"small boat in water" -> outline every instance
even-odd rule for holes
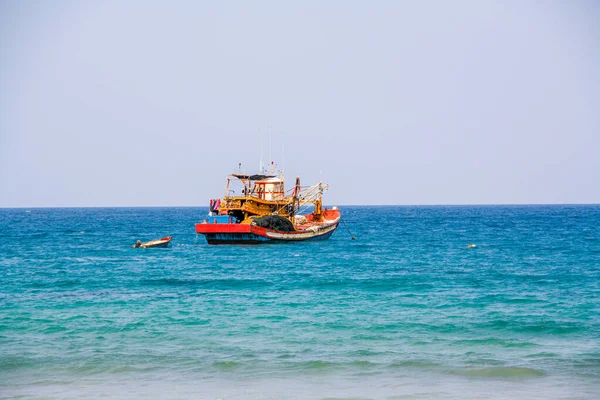
[[[286,195],[283,173],[275,173],[273,162],[269,170],[253,175],[239,173],[228,175],[225,196],[221,199],[211,200],[209,216],[200,223],[196,224],[196,233],[204,235],[209,244],[254,244],[268,242],[285,242],[328,239],[339,225],[340,213],[336,206],[326,210],[322,205],[322,195],[328,189],[328,185],[321,183],[308,187],[300,187],[300,178],[296,177],[296,185]],[[302,214],[309,210],[313,212]]]
[[[169,236],[167,237],[150,241],[146,242],[142,242],[139,240],[135,243],[137,244],[130,246],[133,248],[161,248],[168,247],[173,236]]]

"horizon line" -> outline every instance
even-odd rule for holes
[[[432,203],[428,204],[356,204],[326,205],[326,207],[331,207],[335,206],[340,207],[449,207],[492,206],[599,206],[600,203],[446,203]],[[208,206],[190,205],[156,205],[128,206],[120,205],[118,206],[0,206],[0,210],[11,209],[96,209],[119,208],[208,208]]]

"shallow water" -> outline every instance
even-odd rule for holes
[[[343,224],[329,241],[251,246],[207,246],[201,236],[195,243],[194,224],[204,218],[206,208],[80,209],[0,209],[0,398],[88,398],[327,399],[535,398],[600,399],[600,206],[468,206],[462,207],[341,207],[342,215],[357,240],[353,241]],[[136,239],[148,240],[173,234],[173,247],[166,249],[130,249]]]

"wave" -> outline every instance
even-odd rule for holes
[[[334,361],[316,360],[311,360],[309,361],[285,362],[283,365],[285,369],[294,371],[300,373],[329,372],[352,371],[352,372],[363,371],[369,371],[385,365],[365,360]]]
[[[407,360],[403,361],[395,362],[389,365],[389,367],[394,369],[415,368],[420,369],[424,368],[425,369],[438,368],[442,366],[442,364],[431,361],[425,360]]]
[[[530,354],[525,356],[525,358],[553,358],[558,357],[560,356],[556,353],[548,352],[540,352],[538,353]]]
[[[230,371],[238,369],[242,366],[242,363],[234,361],[217,361],[212,364],[212,366],[218,370],[223,371]]]
[[[546,376],[546,373],[542,371],[530,368],[522,367],[488,367],[488,368],[457,370],[450,371],[451,374],[456,375],[460,375],[470,377],[493,378],[504,378],[521,379],[541,377]]]
[[[525,342],[514,340],[509,339],[493,338],[482,338],[480,339],[468,339],[458,340],[452,343],[457,345],[476,346],[499,346],[509,348],[526,348],[539,346],[537,344],[530,342]]]
[[[35,360],[30,358],[14,356],[5,356],[0,358],[0,372],[5,371],[12,371],[21,369],[25,368],[30,369],[36,367],[39,363]]]
[[[495,320],[483,325],[484,326],[492,329],[505,331],[506,330],[525,333],[542,333],[561,334],[576,333],[586,329],[582,326],[571,322],[563,322],[550,320],[533,323],[530,321],[520,321],[516,319],[514,320]]]
[[[290,318],[286,316],[280,315],[266,315],[264,316],[257,316],[252,319],[254,320],[258,320],[277,321],[282,321],[289,320]]]
[[[40,282],[35,282],[30,285],[33,288],[66,288],[78,286],[84,282],[77,280],[65,279],[67,280],[54,281]]]
[[[160,279],[143,279],[139,281],[142,286],[162,286],[185,287],[205,287],[213,289],[223,288],[230,289],[245,289],[243,288],[254,289],[263,288],[273,286],[272,282],[262,280],[246,279],[187,279],[165,278]]]

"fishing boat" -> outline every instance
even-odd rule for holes
[[[272,162],[270,169],[258,174],[233,173],[228,176],[225,191],[225,196],[221,199],[211,200],[209,216],[195,226],[197,234],[203,234],[209,244],[255,244],[269,242],[288,242],[329,239],[340,223],[340,213],[336,206],[326,210],[322,204],[322,196],[328,188],[327,184],[319,183],[309,187],[302,187],[298,176],[292,190],[286,192],[283,172],[276,173]]]
[[[172,236],[162,238],[146,242],[141,242],[139,239],[134,246],[133,244],[131,247],[138,248],[159,248],[168,247],[171,241],[172,237]]]

